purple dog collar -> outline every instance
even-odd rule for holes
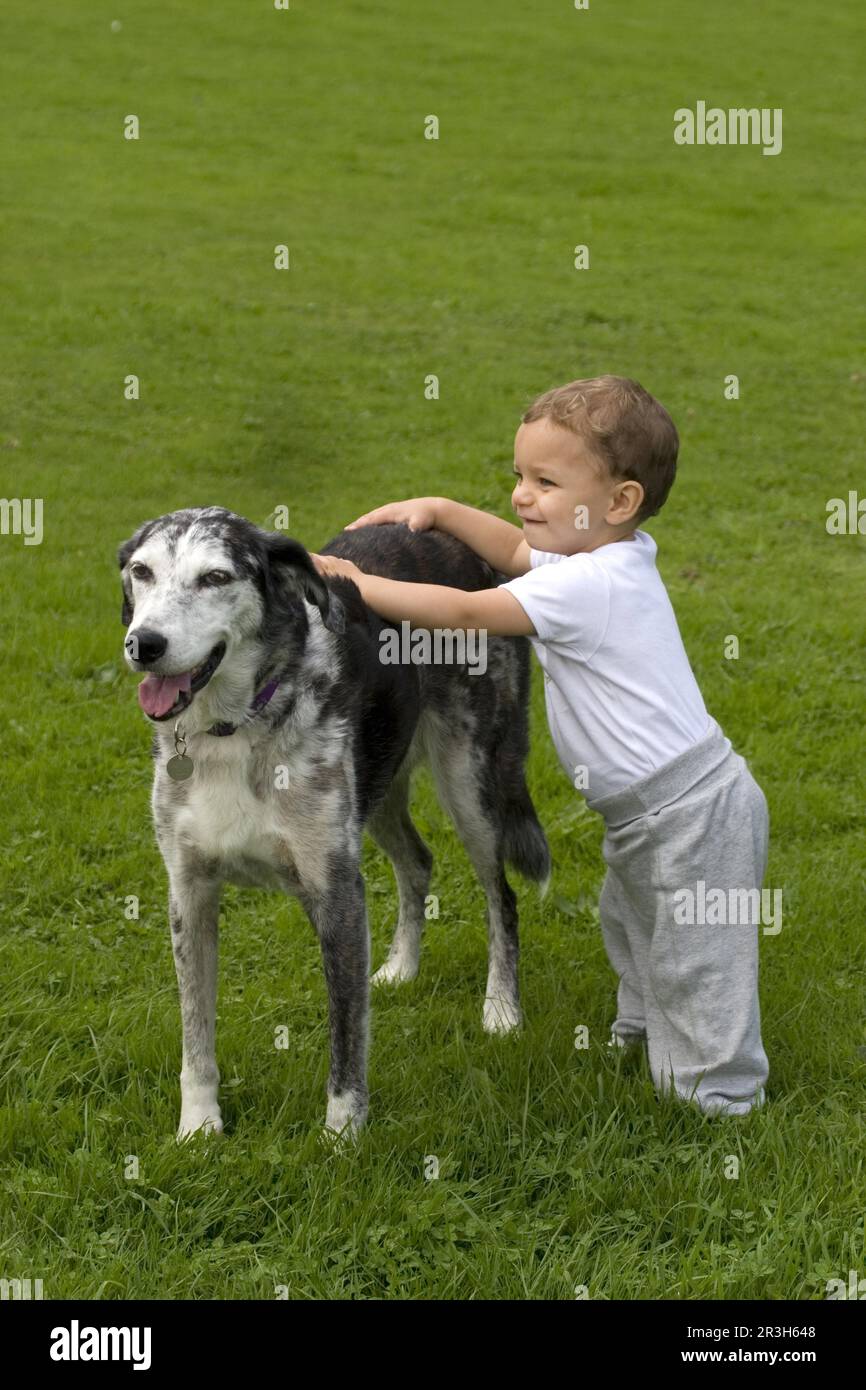
[[[253,700],[251,708],[251,713],[256,714],[267,705],[273,696],[279,685],[279,680],[275,678],[266,684]],[[207,732],[211,735],[219,737],[229,736],[235,732],[238,726],[227,722],[222,722],[214,725]]]

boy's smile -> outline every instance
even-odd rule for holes
[[[644,494],[638,482],[611,478],[601,457],[579,436],[545,417],[519,426],[515,439],[514,471],[518,478],[512,496],[512,507],[524,526],[527,542],[532,548],[566,555],[595,549],[602,544],[628,538],[635,527],[634,518]]]

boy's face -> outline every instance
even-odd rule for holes
[[[595,550],[599,545],[629,537],[636,526],[634,519],[644,492],[638,483],[611,478],[603,462],[582,438],[545,417],[529,424],[520,424],[515,439],[514,471],[518,478],[512,496],[512,505],[524,527],[526,541],[533,549],[564,554]]]

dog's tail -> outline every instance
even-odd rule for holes
[[[527,787],[521,777],[521,785],[515,788],[504,805],[502,813],[503,856],[508,863],[526,878],[540,883],[542,896],[547,892],[551,871],[551,858],[547,839],[538,819]]]

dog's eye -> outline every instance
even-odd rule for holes
[[[133,578],[141,580],[149,580],[153,578],[152,572],[148,566],[140,562],[136,562],[131,566],[130,573]]]
[[[199,583],[205,586],[220,586],[231,582],[233,578],[231,574],[225,571],[215,569],[200,576]]]

